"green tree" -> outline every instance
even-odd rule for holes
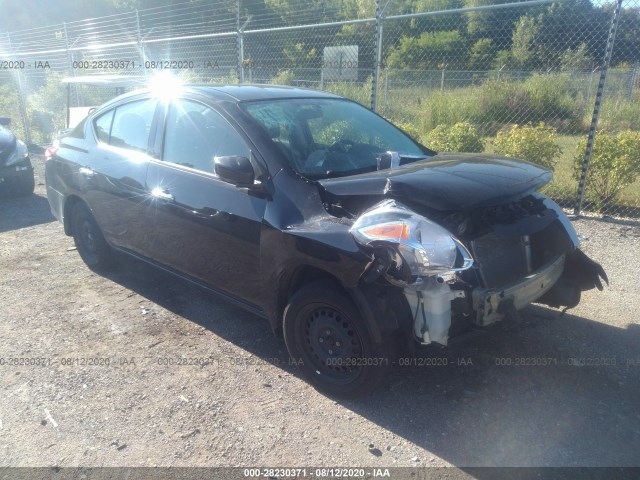
[[[489,68],[494,59],[495,54],[495,50],[492,39],[486,38],[482,38],[475,42],[475,44],[471,47],[469,64],[471,68],[479,70],[484,70]]]
[[[519,68],[529,68],[534,66],[537,60],[536,51],[536,43],[540,28],[538,21],[534,18],[525,14],[518,21],[515,29],[513,33],[512,42],[511,55],[515,66]]]
[[[432,33],[424,32],[418,37],[404,37],[400,39],[399,45],[392,49],[388,57],[388,64],[392,67],[410,69],[424,69],[441,67],[446,64],[452,69],[466,64],[468,55],[466,47],[466,41],[458,31],[448,31]]]
[[[592,67],[594,62],[593,58],[589,56],[588,51],[587,53],[588,48],[586,43],[582,43],[576,50],[568,49],[564,52],[561,58],[561,69],[566,71],[577,70],[583,70]]]

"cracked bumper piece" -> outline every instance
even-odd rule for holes
[[[476,324],[485,326],[500,320],[504,317],[506,312],[513,308],[518,310],[535,301],[551,289],[561,276],[564,270],[565,262],[565,255],[561,255],[521,280],[502,287],[489,289],[477,288],[473,289],[473,308],[477,311]]]

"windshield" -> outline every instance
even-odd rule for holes
[[[380,155],[388,151],[397,152],[400,157],[400,164],[428,157],[435,154],[418,144],[400,130],[369,110],[354,102],[338,99],[284,99],[246,103],[244,108],[267,133],[272,140],[288,159],[292,168],[300,174],[311,179],[318,179],[356,174],[376,170],[380,162]]]

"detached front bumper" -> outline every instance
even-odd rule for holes
[[[565,266],[565,255],[563,254],[521,280],[499,288],[486,289],[478,287],[472,291],[473,307],[477,314],[475,323],[480,326],[485,326],[503,319],[508,312],[514,308],[518,310],[537,300],[550,290],[562,276]]]

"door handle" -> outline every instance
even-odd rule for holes
[[[151,195],[155,198],[166,201],[171,202],[175,200],[175,198],[168,190],[157,187],[152,190]]]
[[[209,207],[205,207],[201,209],[194,210],[193,213],[196,217],[206,219],[212,219],[223,213],[218,210]]]
[[[82,175],[86,177],[91,177],[96,173],[91,168],[85,167],[79,167],[78,172]]]

